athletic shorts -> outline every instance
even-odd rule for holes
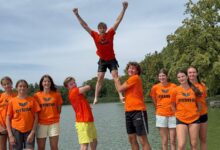
[[[156,115],[156,127],[172,128],[176,128],[176,117],[175,116],[171,116],[167,117],[168,116],[162,116]]]
[[[204,123],[208,121],[208,116],[209,115],[205,114],[201,116],[200,117],[199,119],[200,123]]]
[[[5,131],[0,132],[0,136],[4,136],[7,135],[7,130],[3,130]]]
[[[130,112],[125,112],[126,124],[127,134],[134,134],[134,133],[138,135],[138,136],[145,135],[148,133],[148,123],[147,112],[145,111],[132,111]]]
[[[107,68],[111,71],[110,72],[113,70],[118,70],[119,65],[118,64],[117,60],[115,59],[106,61],[101,59],[99,59],[98,64],[98,72],[106,72]]]
[[[12,129],[12,133],[15,138],[16,142],[15,146],[14,144],[13,146],[13,150],[18,150],[27,149],[34,148],[35,141],[35,137],[31,143],[29,143],[27,142],[27,138],[31,131],[30,131],[23,133],[13,128]]]
[[[185,125],[196,124],[194,123],[199,124],[200,123],[199,119],[198,119],[191,123],[187,123],[183,122],[176,118],[176,124],[178,125],[179,124],[183,124]]]
[[[38,124],[37,127],[36,137],[39,138],[44,138],[48,137],[59,136],[60,132],[60,127],[59,123],[53,123],[55,124],[46,125]]]
[[[94,122],[76,122],[75,125],[78,137],[79,144],[84,144],[93,142],[93,140],[97,139],[97,135],[95,126]]]

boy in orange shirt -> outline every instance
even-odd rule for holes
[[[6,76],[1,79],[1,84],[4,89],[4,92],[1,94],[0,99],[0,150],[6,150],[7,148],[7,141],[8,137],[6,127],[6,121],[7,109],[9,101],[14,97],[16,97],[17,94],[11,89],[13,88],[12,85],[13,83],[10,77]]]
[[[78,88],[73,77],[67,77],[64,81],[64,87],[66,87],[69,91],[68,97],[71,104],[75,112],[76,123],[75,126],[77,131],[80,148],[82,150],[87,150],[89,145],[90,145],[91,150],[96,150],[97,144],[97,135],[92,112],[91,108],[87,100],[83,94],[91,89],[89,85],[86,85],[82,87]]]
[[[125,91],[125,107],[126,127],[128,136],[132,149],[139,149],[139,146],[137,140],[138,139],[142,146],[142,150],[151,150],[151,148],[147,138],[148,128],[147,116],[146,107],[144,101],[142,82],[140,76],[141,72],[141,68],[139,64],[135,62],[129,62],[127,65],[126,70],[129,76],[128,80],[121,84],[119,78],[114,78],[116,85],[117,89],[121,92]]]
[[[98,25],[98,29],[99,33],[96,32],[91,29],[90,28],[87,24],[80,16],[78,12],[78,8],[74,8],[73,11],[81,25],[92,37],[94,41],[97,48],[96,54],[99,56],[98,67],[97,84],[96,82],[95,96],[93,104],[96,104],[98,101],[99,92],[100,92],[104,78],[107,68],[109,69],[113,78],[117,78],[118,76],[118,63],[115,57],[113,46],[113,41],[115,33],[121,21],[128,6],[128,2],[124,0],[123,4],[123,8],[116,21],[114,25],[107,32],[107,26],[104,22],[100,22]],[[119,97],[122,102],[124,98],[120,92],[119,93]]]
[[[20,150],[25,149],[34,150],[35,133],[38,120],[38,116],[37,112],[39,112],[40,108],[38,104],[34,98],[27,95],[28,91],[28,83],[24,80],[19,80],[16,84],[16,88],[18,93],[17,97],[14,98],[9,102],[6,120],[6,125],[11,146],[12,145],[13,149]]]

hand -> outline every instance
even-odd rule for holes
[[[16,140],[14,136],[12,135],[13,136],[9,136],[9,141],[11,145],[15,145],[16,144]]]
[[[128,5],[128,3],[129,2],[125,1],[121,4],[123,4],[123,8],[126,9],[127,9]]]
[[[73,11],[73,12],[76,16],[78,13],[78,8],[74,8]]]
[[[27,143],[31,143],[34,139],[35,133],[32,131],[31,131],[27,138]]]

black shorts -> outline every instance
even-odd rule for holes
[[[208,121],[208,116],[209,115],[205,114],[201,116],[200,117],[199,119],[200,123],[204,123]]]
[[[183,122],[176,118],[176,124],[179,125],[177,124],[182,124],[186,125],[195,124],[196,122],[196,124],[200,123],[200,120],[198,119],[191,123],[187,123]]]
[[[145,111],[132,111],[130,112],[125,112],[126,122],[127,135],[128,134],[132,134],[136,133],[138,136],[145,135],[148,133],[148,123],[147,112]]]
[[[99,59],[98,64],[98,72],[106,72],[107,68],[111,71],[110,72],[113,70],[118,70],[119,65],[118,64],[117,60],[115,59],[106,61],[101,59]]]
[[[30,148],[34,148],[35,141],[35,137],[34,139],[31,143],[27,143],[27,138],[31,131],[30,131],[23,133],[13,128],[12,129],[12,133],[15,138],[16,142],[15,146],[14,144],[13,146],[13,150],[20,150]]]
[[[0,136],[4,136],[7,135],[7,130],[3,130],[5,131],[0,132]]]

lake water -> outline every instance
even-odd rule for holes
[[[93,106],[93,112],[95,120],[95,124],[97,129],[98,139],[98,145],[97,150],[129,150],[131,149],[128,141],[127,136],[125,125],[124,109],[123,104],[119,103],[104,103],[102,104],[98,104]],[[72,108],[70,105],[62,107],[61,120],[61,133],[59,141],[59,150],[78,150],[79,146],[76,132],[75,131],[75,122],[74,124],[75,116]],[[147,104],[148,122],[149,128],[149,132],[148,137],[152,150],[161,150],[161,143],[159,133],[155,125],[155,120],[154,109],[152,104]],[[217,139],[220,139],[219,134],[220,134],[218,130],[220,126],[219,121],[220,109],[217,109],[209,111],[209,130],[208,137],[209,141],[209,145],[214,146],[213,150],[218,147],[218,149],[220,145]],[[215,140],[211,140],[209,136],[215,136]],[[47,150],[49,150],[48,139],[47,141]],[[215,117],[217,119],[211,119]],[[214,125],[212,129],[212,124]],[[216,143],[212,142],[216,141]],[[216,131],[217,128],[217,133]]]

